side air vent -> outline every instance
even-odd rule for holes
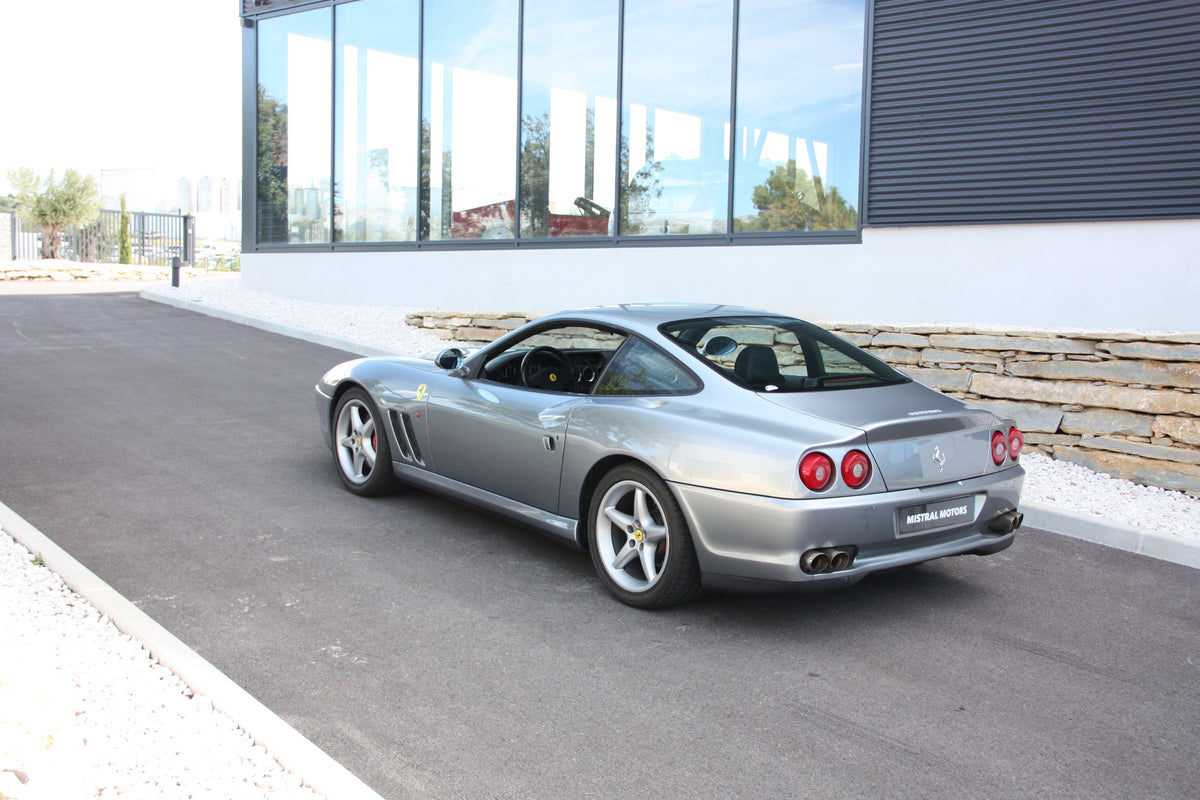
[[[424,465],[419,449],[416,445],[416,437],[409,415],[391,408],[390,415],[392,426],[399,448],[398,458],[409,462]]]

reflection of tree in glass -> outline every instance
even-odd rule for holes
[[[521,236],[526,237],[539,237],[569,235],[604,234],[609,210],[595,204],[595,114],[593,108],[587,107],[585,125],[583,185],[577,188],[576,210],[566,211],[560,209],[553,215],[550,208],[549,183],[551,164],[549,111],[539,115],[526,115],[522,121],[520,205]],[[566,214],[590,217],[604,217],[602,227],[586,226],[569,226],[566,231],[560,218],[557,228],[551,216]]]
[[[431,140],[431,127],[429,119],[423,118],[421,122],[421,129],[419,189],[420,194],[419,213],[419,240],[430,240],[431,226],[431,194],[432,190],[430,177],[432,145]],[[441,224],[440,238],[450,237],[452,191],[451,184],[451,152],[447,149],[442,152],[440,220]]]
[[[540,115],[525,115],[522,121],[520,208],[521,234],[527,237],[545,237],[550,235],[549,220],[550,123],[548,111]],[[592,134],[592,114],[589,108],[586,162],[590,166],[594,157],[594,138]]]
[[[837,187],[825,188],[819,178],[809,176],[803,169],[797,169],[795,160],[789,160],[786,166],[780,165],[773,170],[764,183],[753,188],[752,203],[759,213],[757,218],[737,220],[739,230],[785,231],[830,230],[852,230],[857,228],[858,221],[857,212],[841,195]]]
[[[620,168],[622,178],[620,184],[620,234],[638,234],[646,231],[646,216],[652,212],[654,202],[662,196],[661,177],[664,169],[661,162],[653,160],[654,146],[654,131],[651,125],[647,123],[645,142],[645,162],[638,172],[628,177],[630,165],[630,147],[628,138],[622,134],[620,145]]]
[[[288,123],[287,105],[266,93],[265,88],[260,84],[257,88],[257,209],[259,242],[288,242],[288,224],[287,179],[288,163],[287,145]]]

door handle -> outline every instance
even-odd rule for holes
[[[551,435],[543,435],[543,442],[545,449],[549,452],[554,452],[556,447],[555,437]]]

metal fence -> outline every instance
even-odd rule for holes
[[[195,264],[195,219],[193,215],[144,212],[129,212],[130,222],[131,263],[137,265],[170,266],[173,257],[179,256],[185,265]],[[62,244],[60,254],[62,258],[76,261],[98,263],[119,263],[120,210],[100,210],[98,220],[89,226],[73,226],[60,230]],[[22,221],[18,213],[11,216],[12,256],[14,260],[35,260],[41,256],[42,226]]]

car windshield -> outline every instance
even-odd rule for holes
[[[868,387],[908,382],[909,378],[857,347],[812,324],[786,317],[770,316],[696,318],[665,324],[659,329],[689,353],[732,382],[757,392],[806,392]]]

